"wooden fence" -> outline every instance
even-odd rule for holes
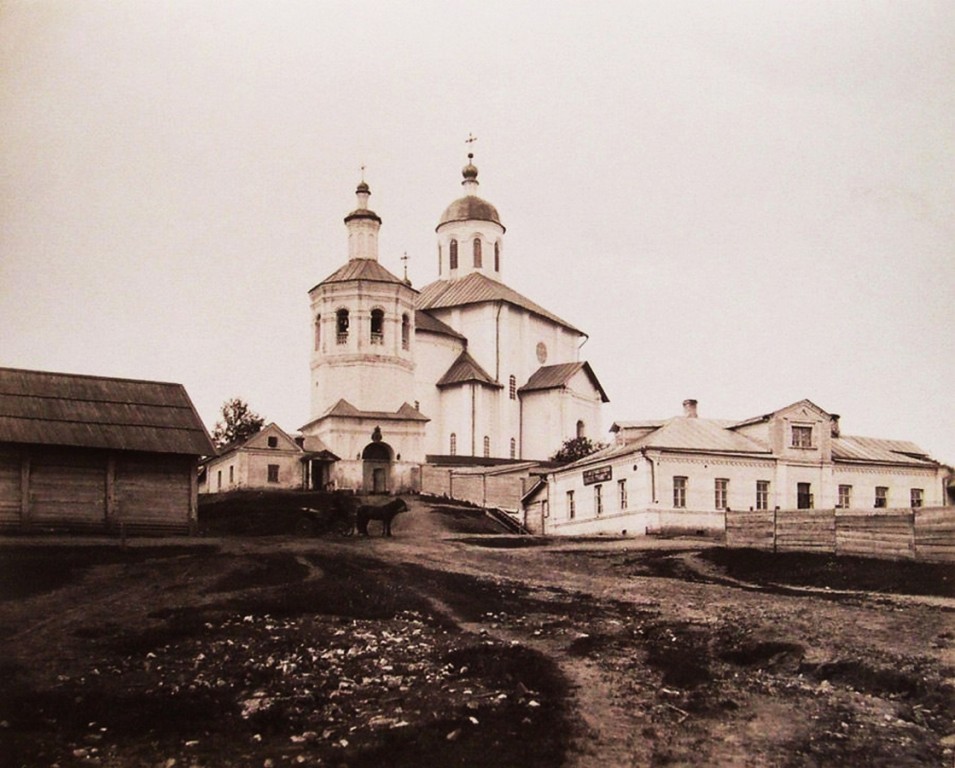
[[[745,547],[777,551],[811,551],[891,559],[906,559],[933,562],[955,562],[955,507],[909,509],[864,509],[726,511],[726,545],[737,548]]]

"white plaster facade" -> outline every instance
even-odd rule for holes
[[[201,475],[198,493],[216,493],[242,489],[298,489],[303,487],[303,449],[296,441],[275,424],[271,423],[243,442],[226,448],[218,455],[205,460],[201,466],[204,471]]]
[[[437,224],[438,279],[417,290],[378,263],[378,233],[382,219],[367,207],[370,191],[363,181],[356,191],[358,207],[344,219],[348,233],[348,261],[309,292],[313,333],[311,360],[311,420],[301,429],[306,438],[316,438],[339,459],[329,469],[330,486],[368,491],[398,492],[415,489],[419,467],[431,457],[449,456],[500,459],[546,459],[583,429],[592,436],[601,433],[601,405],[608,400],[590,366],[579,360],[579,351],[587,335],[503,283],[505,229],[494,206],[477,196],[477,170],[470,157],[463,174],[464,195],[450,203]]]
[[[806,399],[769,414],[740,422],[697,418],[695,401],[684,416],[653,422],[614,425],[618,443],[553,473],[525,502],[525,511],[547,534],[572,535],[603,533],[638,535],[661,530],[723,530],[726,509],[854,509],[932,507],[948,505],[946,490],[948,470],[910,442],[840,435],[839,417],[825,412]]]

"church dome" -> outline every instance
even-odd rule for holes
[[[489,221],[503,227],[496,209],[492,204],[474,195],[468,195],[453,202],[446,208],[439,221],[438,227],[450,222],[474,220]]]

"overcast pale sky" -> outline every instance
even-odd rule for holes
[[[677,416],[684,398],[697,398],[702,417],[747,419],[805,398],[842,417],[843,433],[915,441],[945,462],[955,463],[955,2],[725,2],[281,2],[5,0],[0,9],[0,365],[181,382],[211,428],[223,400],[236,395],[290,432],[309,421],[309,289],[347,260],[345,217],[364,163],[373,209],[382,217],[380,262],[399,275],[404,251],[417,288],[436,278],[435,224],[446,205],[458,196],[468,133],[474,134],[481,195],[496,205],[506,226],[504,281],[591,335],[583,350],[611,399],[604,421]]]

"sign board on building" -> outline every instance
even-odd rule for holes
[[[612,477],[612,466],[606,466],[593,469],[584,470],[583,475],[583,481],[584,485],[589,485],[609,481]]]

